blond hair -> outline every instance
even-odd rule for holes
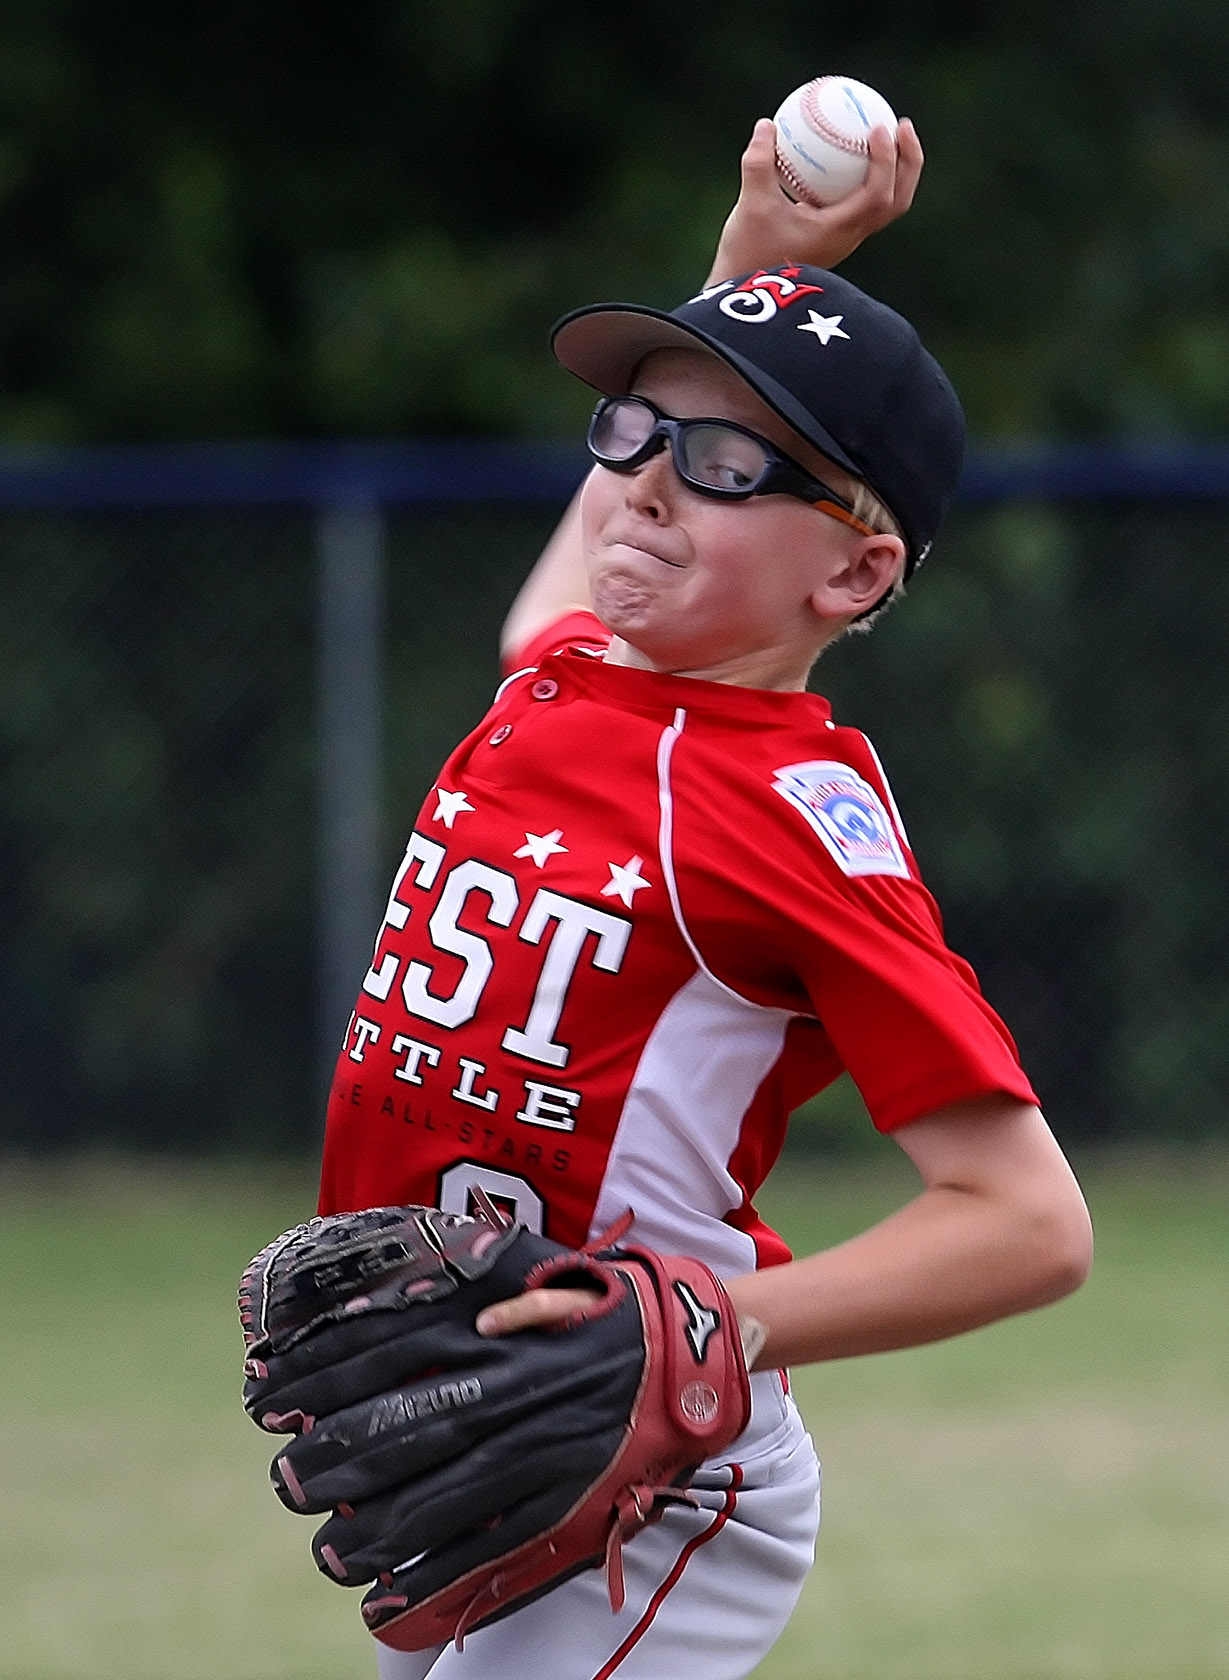
[[[903,542],[905,538],[900,524],[869,484],[825,457],[824,481],[849,503],[856,517],[879,533],[895,536]],[[905,593],[904,565],[889,590],[870,608],[846,626],[846,631],[864,633],[872,629],[883,611]]]

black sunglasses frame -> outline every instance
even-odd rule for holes
[[[764,437],[750,429],[719,417],[696,417],[679,420],[665,414],[646,398],[630,393],[601,397],[590,419],[587,438],[588,451],[599,464],[615,472],[631,472],[669,444],[674,469],[682,481],[699,494],[722,501],[740,501],[761,495],[786,493],[868,536],[880,534],[857,516],[851,504],[805,470]],[[683,439],[688,429],[698,426],[715,426],[753,440],[766,452],[766,466],[755,483],[744,489],[729,489],[705,483],[690,476],[685,465]],[[644,441],[627,457],[611,458],[595,446],[594,435],[599,421],[615,404],[634,403],[654,416],[654,425]]]

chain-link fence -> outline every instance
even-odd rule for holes
[[[199,1150],[312,1146],[320,1124],[320,1026],[322,811],[321,723],[331,704],[319,681],[336,628],[322,603],[322,521],[310,507],[180,507],[0,511],[7,607],[0,622],[0,1146],[51,1147],[105,1143]],[[841,720],[865,727],[879,747],[955,947],[970,957],[1014,1031],[1055,1126],[1064,1138],[1200,1138],[1229,1132],[1229,711],[1222,628],[1229,619],[1229,507],[1213,500],[965,503],[906,600],[869,638],[850,638],[824,658],[817,676]],[[381,669],[383,802],[373,841],[381,876],[390,874],[417,806],[454,739],[480,716],[496,680],[498,621],[559,512],[554,500],[400,505],[366,519],[378,538]],[[341,985],[355,991],[384,885],[365,884],[373,912],[352,934]],[[325,1035],[338,1031],[336,996],[325,998]],[[344,793],[345,734],[332,743]]]

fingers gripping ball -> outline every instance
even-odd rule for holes
[[[315,1219],[281,1236],[250,1263],[239,1289],[246,1348],[244,1406],[262,1429],[293,1436],[272,1462],[273,1487],[289,1510],[327,1517],[312,1541],[317,1566],[334,1581],[365,1587],[363,1619],[379,1640],[403,1650],[425,1649],[497,1619],[584,1568],[606,1566],[612,1607],[622,1605],[621,1545],[673,1501],[688,1499],[685,1486],[698,1465],[736,1439],[750,1416],[749,1382],[734,1309],[719,1280],[697,1260],[663,1257],[633,1245],[572,1251],[487,1212],[473,1218],[406,1206]],[[593,1304],[557,1327],[484,1338],[473,1325],[481,1308],[529,1289],[579,1286],[592,1290]]]
[[[773,118],[777,129],[777,170],[782,184],[790,197],[819,207],[836,203],[854,191],[866,178],[869,159],[869,139],[872,128],[885,125],[895,136],[898,121],[889,104],[873,89],[848,77],[825,75],[791,92]]]

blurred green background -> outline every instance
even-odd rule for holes
[[[903,609],[824,659],[818,685],[878,744],[954,945],[976,963],[1088,1185],[1101,1246],[1094,1280],[1068,1304],[942,1347],[799,1373],[799,1393],[829,1468],[821,1561],[765,1680],[1222,1680],[1229,1671],[1225,1290],[1229,1204],[1229,688],[1229,8],[1212,0],[907,5],[841,17],[803,3],[545,4],[540,0],[214,0],[10,0],[0,12],[0,1255],[8,1286],[0,1313],[0,1680],[347,1680],[372,1666],[349,1599],[315,1579],[303,1534],[264,1487],[265,1443],[238,1413],[233,1284],[252,1250],[309,1210],[321,1110],[318,1041],[318,530],[308,507],[20,505],[9,472],[117,444],[137,472],[153,446],[242,440],[576,439],[589,398],[552,365],[544,344],[557,314],[602,296],[674,305],[702,279],[752,122],[812,74],[838,70],[871,82],[919,125],[929,163],[913,212],[850,259],[846,273],[908,314],[955,378],[978,452],[1127,445],[1197,465],[1183,494],[1091,496],[1076,464],[1064,493],[962,501]],[[549,501],[387,510],[378,848],[387,874],[443,754],[486,707],[499,619],[560,509]],[[899,1151],[871,1135],[856,1093],[840,1087],[801,1114],[767,1206],[800,1249],[837,1239],[910,1193]]]

